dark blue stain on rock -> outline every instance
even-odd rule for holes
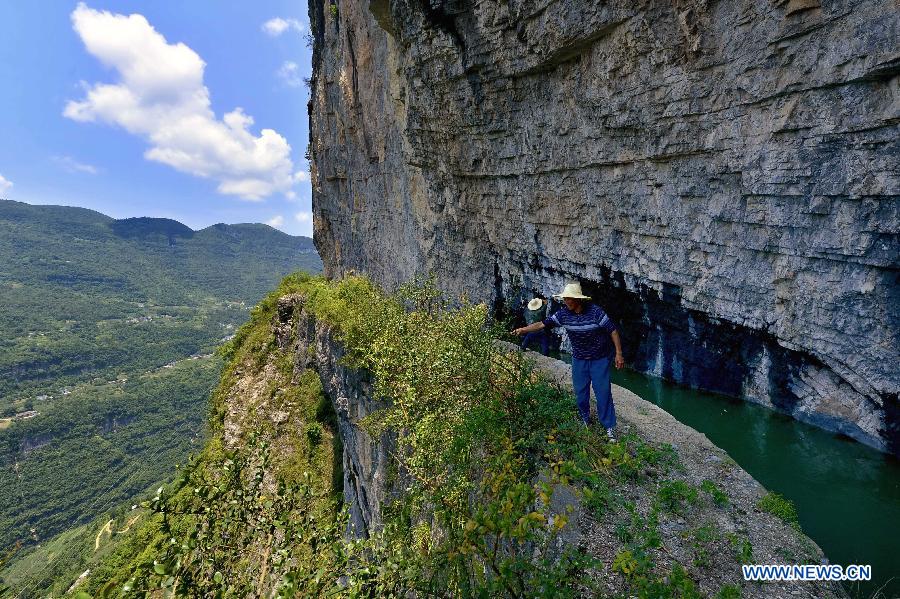
[[[879,431],[888,444],[888,451],[900,457],[900,400],[897,393],[885,393],[881,395],[884,415],[884,427]]]

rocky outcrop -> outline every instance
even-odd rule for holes
[[[348,367],[344,362],[345,350],[337,340],[331,327],[319,321],[304,308],[304,299],[298,295],[290,295],[279,299],[276,338],[280,347],[292,349],[296,373],[310,367],[318,373],[326,396],[330,399],[336,413],[343,452],[342,463],[344,500],[349,510],[348,533],[355,536],[366,536],[381,524],[381,508],[390,490],[387,473],[393,442],[387,432],[378,438],[372,438],[362,425],[363,418],[385,406],[373,397],[371,376],[366,372]]]
[[[900,17],[894,0],[790,0],[635,2],[528,0],[309,0],[315,44],[310,123],[315,240],[329,275],[362,270],[387,287],[432,270],[443,288],[509,309],[534,292],[548,293],[577,278],[622,325],[628,361],[637,368],[690,385],[744,397],[880,448],[900,452],[898,232],[900,225]]]

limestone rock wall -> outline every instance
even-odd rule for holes
[[[362,270],[387,287],[432,270],[445,289],[510,309],[534,292],[551,293],[569,279],[579,279],[622,325],[627,359],[638,368],[691,385],[745,397],[877,447],[900,452],[900,341],[900,288],[898,274],[900,211],[900,10],[895,0],[676,0],[669,2],[622,0],[309,0],[315,44],[310,123],[315,241],[329,275]]]
[[[335,340],[333,330],[328,326],[318,321],[304,309],[304,298],[299,295],[290,295],[279,299],[279,320],[284,331],[276,336],[280,347],[287,347],[285,340],[291,340],[296,373],[310,367],[318,373],[325,393],[331,401],[336,413],[341,441],[344,500],[349,509],[348,535],[360,537],[367,536],[381,524],[381,507],[392,490],[388,478],[390,455],[394,445],[393,440],[388,433],[374,439],[363,429],[361,422],[366,415],[386,406],[373,397],[371,376],[366,372],[347,367],[342,361],[345,354],[343,346]]]

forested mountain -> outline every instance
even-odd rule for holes
[[[0,201],[0,554],[21,540],[26,545],[42,542],[61,531],[91,519],[173,473],[174,464],[184,460],[202,436],[208,395],[218,379],[221,365],[213,350],[247,318],[249,309],[286,274],[299,270],[319,272],[321,263],[310,238],[293,237],[262,224],[216,225],[197,231],[173,220],[150,218],[114,219],[86,209]]]
[[[61,393],[61,387],[99,377],[107,380],[122,372],[151,368],[214,346],[234,324],[244,321],[246,306],[256,303],[284,274],[296,270],[320,271],[321,264],[310,238],[292,237],[262,224],[217,225],[195,232],[180,223],[165,219],[135,218],[118,221],[86,209],[52,206],[37,206],[7,201],[0,202],[0,343],[0,416],[34,408],[35,397]]]

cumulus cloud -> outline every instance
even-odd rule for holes
[[[77,172],[95,175],[99,173],[99,169],[92,165],[80,162],[70,156],[65,155],[63,156],[52,156],[53,160],[65,170],[71,173],[75,173]]]
[[[282,215],[277,215],[267,221],[266,220],[266,224],[274,228],[280,228],[284,223],[284,219]]]
[[[1,173],[0,175],[0,194],[5,194],[9,189],[13,187],[13,183],[5,178]]]
[[[148,159],[168,165],[181,172],[218,181],[218,192],[252,200],[259,200],[276,192],[289,193],[295,179],[290,146],[284,137],[272,129],[262,129],[257,136],[250,130],[255,121],[239,107],[219,119],[211,109],[210,94],[203,81],[205,63],[197,53],[183,43],[170,44],[141,14],[122,15],[92,9],[80,2],[71,15],[73,26],[90,54],[119,74],[118,83],[98,83],[88,86],[84,100],[67,102],[63,115],[78,122],[100,122],[115,125],[145,139],[150,146],[143,155]]]
[[[304,82],[300,72],[299,65],[292,61],[285,61],[281,66],[277,72],[277,76],[287,85],[293,87],[298,87],[302,86]]]
[[[294,217],[296,221],[300,225],[299,230],[299,234],[308,236],[312,236],[313,232],[312,230],[313,218],[312,213],[307,211],[300,211],[295,214]]]
[[[305,25],[300,21],[296,19],[286,19],[279,17],[275,17],[263,23],[262,30],[269,35],[273,37],[277,37],[289,30],[293,30],[299,33],[303,33],[305,30]]]

